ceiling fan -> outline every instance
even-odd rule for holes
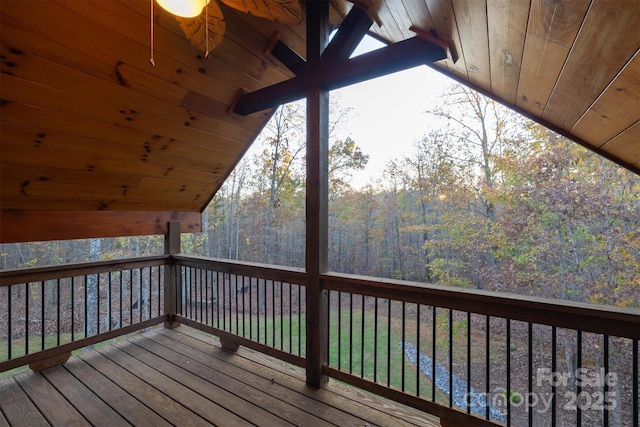
[[[226,31],[226,27],[223,14],[217,2],[220,1],[231,8],[259,17],[290,24],[299,24],[302,20],[302,13],[299,0],[156,0],[161,7],[175,15],[180,27],[192,45],[206,56],[220,44]]]

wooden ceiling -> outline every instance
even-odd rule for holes
[[[295,77],[293,73],[268,50],[277,39],[304,58],[306,30],[304,24],[283,24],[242,13],[220,4],[227,30],[222,42],[206,60],[186,39],[175,18],[154,6],[154,66],[150,66],[150,1],[4,0],[0,2],[1,47],[0,114],[0,242],[162,233],[169,219],[182,220],[184,232],[199,230],[200,214],[269,118],[270,109],[243,116],[232,112],[242,93],[255,91]],[[436,69],[489,95],[640,174],[640,13],[640,3],[636,0],[377,0],[357,2],[376,21],[370,31],[392,44],[416,36],[411,27],[434,36],[451,46],[448,58],[432,64]],[[345,0],[331,0],[332,23],[338,25],[354,4]]]

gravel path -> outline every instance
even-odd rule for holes
[[[467,410],[467,400],[471,402],[471,413],[484,417],[486,413],[487,402],[484,393],[478,393],[471,386],[470,391],[470,398],[466,400],[467,388],[467,383],[456,375],[452,375],[452,383],[453,405],[465,411]],[[441,365],[437,363],[435,365],[435,386],[449,397],[449,371]],[[432,376],[433,370],[432,359],[424,354],[420,354],[420,371],[429,378],[433,380]],[[405,354],[411,363],[417,364],[417,359],[418,353],[416,347],[409,342],[405,342]],[[502,422],[506,422],[505,418],[496,406],[489,406],[489,412],[491,419]]]

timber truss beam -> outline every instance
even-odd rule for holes
[[[372,20],[364,11],[357,7],[353,7],[324,51],[318,65],[311,65],[280,41],[276,42],[271,53],[297,75],[293,78],[256,91],[244,94],[238,101],[233,110],[236,114],[247,115],[303,98],[310,87],[319,87],[323,90],[329,91],[417,66],[445,59],[447,55],[444,47],[420,37],[411,38],[353,58],[349,58],[372,24]]]

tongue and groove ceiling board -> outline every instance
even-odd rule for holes
[[[201,212],[270,117],[271,109],[243,116],[232,112],[240,96],[294,78],[294,74],[267,50],[278,40],[305,58],[305,24],[284,24],[243,13],[219,3],[227,32],[208,60],[187,40],[176,19],[155,5],[154,67],[150,65],[150,1],[2,0],[0,4],[1,69],[0,84],[0,241],[37,240],[163,232],[166,219],[182,220],[185,231],[198,230]],[[412,26],[449,44],[448,58],[428,65],[492,97],[639,174],[640,165],[640,0],[362,0],[355,2],[372,17],[371,34],[391,44],[415,37]],[[331,23],[337,27],[354,5],[347,0],[331,0]]]

